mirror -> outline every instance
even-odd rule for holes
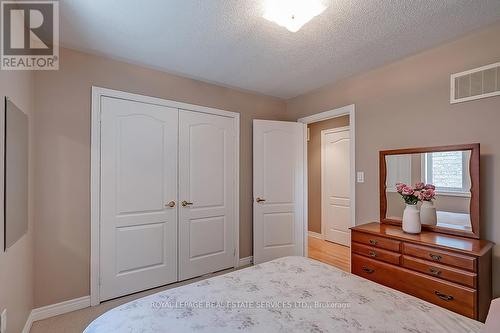
[[[408,193],[413,193],[418,199],[417,207],[421,212],[421,220],[423,229],[429,229],[442,232],[468,236],[475,238],[479,237],[478,222],[479,217],[478,208],[478,194],[474,192],[474,185],[478,186],[479,161],[479,145],[468,145],[464,146],[455,146],[398,150],[381,152],[381,218],[383,222],[400,225],[406,204],[403,196]],[[431,213],[423,215],[423,211]],[[477,154],[477,163],[474,162]]]
[[[4,249],[9,248],[27,232],[28,228],[28,116],[9,100],[5,98],[5,107],[4,124],[5,128],[4,147],[4,189],[4,217],[5,229]]]

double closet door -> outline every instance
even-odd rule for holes
[[[236,152],[235,138],[236,132],[234,118],[185,110],[130,100],[101,96],[101,136],[100,243],[100,300],[102,301],[235,266],[235,248],[234,230],[236,222],[235,210]]]

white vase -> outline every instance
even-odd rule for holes
[[[421,229],[420,214],[418,210],[416,205],[413,205],[407,204],[403,214],[402,228],[404,232],[412,234],[417,234],[421,232]]]
[[[436,225],[437,223],[437,217],[436,208],[433,203],[432,201],[423,201],[422,205],[420,209],[420,219],[422,224],[429,225]]]

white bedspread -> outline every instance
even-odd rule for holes
[[[452,333],[479,332],[483,324],[413,297],[339,270],[333,267],[314,260],[300,257],[286,257],[177,288],[168,290],[125,304],[106,313],[90,324],[84,333],[130,333],[207,332],[366,332],[448,332]]]

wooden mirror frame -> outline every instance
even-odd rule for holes
[[[399,155],[436,152],[455,151],[462,151],[467,150],[471,151],[470,166],[471,185],[470,214],[472,231],[467,231],[450,228],[436,226],[422,225],[422,229],[426,230],[478,239],[480,236],[480,186],[480,143],[471,144],[442,146],[417,148],[397,149],[381,151],[379,153],[380,192],[380,217],[381,223],[396,225],[401,225],[403,221],[395,219],[390,219],[386,218],[387,210],[386,183],[387,174],[386,161],[386,156],[391,155]]]

